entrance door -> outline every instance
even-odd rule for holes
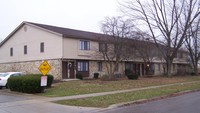
[[[140,75],[141,71],[140,73],[141,68],[140,70],[140,64],[137,64],[136,74],[137,73],[140,77]]]
[[[62,79],[67,79],[68,77],[68,67],[67,62],[64,62],[63,60],[62,65]]]
[[[145,68],[143,67],[145,67],[143,63],[142,66],[142,76],[145,75]]]
[[[74,62],[69,62],[68,65],[68,69],[69,73],[68,71],[69,77],[70,78],[75,78],[74,71]]]
[[[62,79],[64,79],[75,78],[74,71],[74,62],[69,62],[71,61],[67,62],[69,61],[63,61],[62,64]]]

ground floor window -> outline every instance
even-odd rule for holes
[[[102,71],[102,62],[98,62],[98,71]]]
[[[150,71],[154,71],[154,64],[151,63],[149,66],[150,66]]]
[[[158,71],[162,70],[160,68],[160,64],[158,64]]]
[[[135,64],[133,63],[125,63],[125,69],[131,70],[135,69]]]
[[[88,67],[89,69],[88,62],[89,61],[78,61],[77,66],[78,64],[78,71],[88,71],[89,70]]]
[[[154,75],[154,72],[155,68],[153,63],[150,63],[148,69],[147,67],[146,74],[149,75]]]

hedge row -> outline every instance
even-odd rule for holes
[[[15,91],[27,93],[41,93],[42,91],[42,87],[40,85],[41,76],[43,75],[40,74],[28,74],[30,75],[18,76],[10,77],[8,80],[7,85],[8,83],[8,89],[9,87],[11,91]],[[47,75],[47,87],[51,87],[51,85],[53,81],[53,76],[51,75]]]

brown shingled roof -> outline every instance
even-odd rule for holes
[[[8,41],[6,40],[9,40],[11,36],[15,33],[25,24],[29,24],[34,25],[41,28],[57,33],[62,35],[63,37],[68,38],[72,38],[83,39],[96,41],[99,40],[104,41],[102,40],[107,40],[108,36],[109,38],[110,36],[104,34],[89,32],[85,31],[77,30],[67,28],[52,26],[53,25],[38,24],[40,23],[26,22],[27,21],[23,22],[12,32],[0,43],[0,47],[6,42]]]
[[[108,37],[103,34],[90,32],[78,30],[71,29],[67,28],[59,27],[48,25],[41,24],[29,22],[25,22],[31,24],[32,24],[45,29],[61,34],[62,34],[63,37],[76,38],[80,39],[81,38],[91,40],[97,40],[99,38]]]
[[[30,22],[24,22],[22,23],[5,39],[0,43],[0,47],[16,32],[17,32],[19,28],[20,28],[25,24],[30,24],[44,29],[60,34],[64,37],[67,38],[72,38],[83,39],[97,41],[105,41],[109,39],[107,38],[111,38],[112,39],[113,37],[108,35],[97,33],[90,32],[78,30],[70,29],[68,28],[58,27],[50,25],[41,24]],[[142,42],[139,40],[133,39],[129,39],[136,42]]]

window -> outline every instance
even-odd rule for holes
[[[102,62],[98,62],[98,71],[102,71]]]
[[[105,43],[99,43],[99,51],[102,52],[107,52],[107,44]]]
[[[88,71],[89,70],[88,67],[88,61],[79,61],[78,64],[78,71]]]
[[[10,48],[10,56],[13,56],[13,48]]]
[[[125,63],[125,69],[132,70],[132,64],[130,63]]]
[[[27,45],[25,45],[24,48],[24,55],[28,54],[27,53]]]
[[[151,68],[148,70],[153,71],[154,71],[154,64],[151,63],[149,68]]]
[[[90,42],[89,41],[81,40],[80,43],[80,50],[90,50]]]
[[[158,71],[160,71],[160,64],[158,64]]]
[[[40,52],[43,53],[44,51],[44,42],[40,43]]]

